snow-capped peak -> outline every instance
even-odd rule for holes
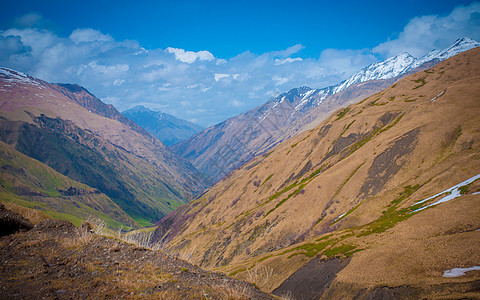
[[[346,80],[334,87],[334,94],[344,90],[354,84],[372,80],[387,79],[396,77],[414,69],[429,61],[436,60],[442,61],[460,53],[480,46],[480,43],[467,37],[463,37],[458,39],[450,46],[442,50],[433,50],[420,58],[416,58],[405,52],[390,58],[382,62],[372,64],[364,68],[351,76]]]
[[[444,60],[463,52],[480,46],[480,43],[467,37],[463,37],[456,40],[453,44],[446,48],[442,50],[433,50],[424,56],[419,59],[417,64],[418,66],[426,62],[436,59],[440,60]]]
[[[41,86],[40,81],[24,73],[7,68],[2,67],[1,69],[0,67],[0,78],[5,81],[12,83],[28,84],[32,85]]]
[[[354,84],[367,81],[392,78],[405,73],[416,59],[408,53],[405,52],[390,58],[382,62],[372,64],[364,68],[350,77],[346,80],[334,88],[334,93],[337,93],[341,91]]]

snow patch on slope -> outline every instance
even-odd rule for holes
[[[473,267],[465,268],[453,268],[449,270],[444,271],[442,277],[447,277],[447,278],[464,276],[466,272],[477,270],[480,270],[480,266],[471,266]]]
[[[0,76],[4,81],[12,83],[16,85],[19,83],[20,84],[25,84],[32,85],[40,87],[42,87],[41,83],[37,80],[30,76],[21,72],[6,68],[0,68]]]
[[[456,185],[437,194],[423,200],[417,202],[411,205],[412,206],[424,203],[439,196],[447,193],[447,195],[439,200],[433,203],[423,207],[417,209],[411,212],[417,212],[432,206],[449,201],[461,196],[462,196],[460,189],[460,188],[469,184],[475,181],[480,178],[480,174],[477,175],[472,177]]]

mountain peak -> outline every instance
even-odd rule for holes
[[[150,109],[142,105],[138,105],[123,112],[126,117],[141,126],[164,143],[164,144],[169,146],[181,141],[202,130],[203,128],[198,125],[185,120],[179,119],[172,115],[158,111]]]
[[[0,70],[0,76],[3,80],[8,81],[13,83],[28,84],[35,85],[39,85],[39,81],[36,79],[24,73],[11,69],[3,67],[1,67]]]
[[[413,57],[410,53],[406,52],[404,52],[399,54],[398,54],[395,56],[388,59],[386,60],[393,60],[403,58],[408,58]]]
[[[394,78],[418,67],[427,62],[435,60],[442,61],[460,53],[480,46],[480,43],[468,37],[463,37],[456,40],[453,44],[442,50],[433,50],[422,57],[417,59],[407,52],[400,53],[383,61],[369,65],[358,72],[354,74],[334,88],[334,94],[344,90],[350,86],[357,83],[374,80]]]
[[[480,46],[480,43],[468,37],[463,37],[458,39],[448,47],[442,50],[438,50],[434,49],[419,59],[412,65],[411,70],[421,65],[426,62],[432,61],[433,60],[437,60],[441,61],[447,59],[460,53]]]
[[[468,37],[464,37],[457,39],[452,46],[458,46],[466,44],[479,44],[478,42]]]
[[[142,105],[137,105],[133,107],[129,109],[128,109],[121,113],[138,113],[157,112],[155,111],[150,109]]]
[[[439,53],[440,58],[443,60],[460,53],[480,46],[480,43],[468,37],[463,37],[458,39],[457,39],[454,43]]]

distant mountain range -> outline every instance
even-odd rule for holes
[[[105,104],[81,86],[69,84],[52,84],[10,69],[0,68],[0,135],[1,147],[6,148],[3,155],[12,158],[0,160],[0,177],[3,181],[0,192],[11,201],[36,205],[65,218],[76,220],[86,219],[90,213],[108,221],[111,226],[122,224],[128,227],[151,224],[191,199],[206,187],[202,176],[192,165],[169,151],[165,145],[141,127],[121,114],[111,105]],[[20,153],[40,162],[34,163],[19,154]]]
[[[166,145],[169,146],[173,145],[190,137],[196,133],[204,129],[203,127],[185,120],[177,118],[172,115],[149,109],[143,106],[139,105],[125,111],[121,113],[145,129],[161,141]]]
[[[404,53],[364,68],[339,84],[321,89],[314,89],[307,87],[296,88],[284,93],[260,106],[206,129],[171,147],[174,152],[190,161],[200,171],[204,173],[216,182],[232,171],[259,154],[264,153],[273,146],[284,140],[318,124],[335,110],[373,94],[387,87],[407,75],[432,66],[441,61],[467,50],[480,46],[480,43],[468,38],[461,38],[448,47],[442,50],[434,50],[422,57],[417,59],[407,53]]]

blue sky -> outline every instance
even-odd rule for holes
[[[3,3],[0,12],[0,65],[16,69],[52,82],[69,82],[81,84],[103,100],[123,110],[139,103],[206,126],[214,124],[259,105],[281,92],[303,85],[319,88],[338,83],[362,67],[405,51],[418,57],[435,48],[444,48],[462,35],[480,40],[480,3],[468,1],[208,1],[114,1],[33,1],[16,0]]]

